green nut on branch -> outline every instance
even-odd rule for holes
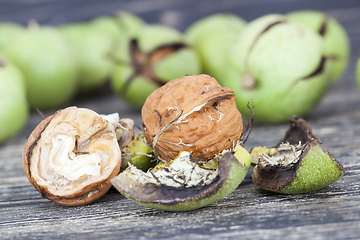
[[[185,43],[183,35],[178,31],[169,27],[158,25],[146,25],[141,30],[137,38],[130,38],[119,42],[113,57],[115,64],[111,83],[113,91],[125,99],[133,106],[140,109],[149,95],[159,87],[173,79],[190,74],[199,74],[201,70],[200,61],[195,51]]]
[[[284,194],[298,194],[312,192],[323,188],[335,182],[343,175],[345,171],[341,164],[325,149],[322,146],[320,140],[314,136],[310,127],[303,119],[293,116],[290,120],[291,125],[284,138],[280,141],[276,147],[269,149],[263,147],[259,147],[252,149],[251,154],[255,165],[252,177],[254,184],[263,189]]]
[[[237,98],[237,105],[240,111],[246,113],[248,102],[252,101],[255,107],[254,120],[266,123],[279,123],[284,122],[294,114],[304,116],[316,105],[328,89],[331,63],[324,53],[324,42],[320,35],[304,26],[296,23],[289,23],[285,16],[273,14],[261,17],[249,23],[231,47],[224,68],[226,69],[221,79],[222,84],[233,89]]]

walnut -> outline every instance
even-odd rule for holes
[[[110,179],[116,176],[119,172],[121,161],[121,153],[116,134],[116,130],[115,126],[119,124],[118,119],[113,123],[110,122],[109,118],[103,117],[91,110],[82,108],[70,107],[59,111],[42,121],[34,130],[31,134],[24,148],[23,157],[23,168],[31,184],[45,197],[57,203],[71,206],[86,205],[98,199],[106,193],[111,186]]]
[[[169,161],[175,158],[182,151],[188,151],[193,153],[193,157],[198,161],[205,161],[212,158],[217,154],[236,145],[242,134],[243,127],[241,115],[236,106],[235,101],[235,94],[230,88],[222,87],[212,76],[205,74],[199,75],[191,75],[173,80],[154,91],[147,99],[142,109],[142,117],[145,140],[153,150],[157,158],[165,161]]]

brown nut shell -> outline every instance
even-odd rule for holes
[[[40,192],[42,196],[62,205],[75,206],[90,204],[105,194],[111,186],[110,179],[116,176],[119,172],[121,161],[121,152],[118,145],[114,127],[100,116],[92,110],[82,108],[71,107],[58,111],[53,115],[43,120],[34,130],[31,134],[24,148],[22,159],[23,168],[31,184]]]
[[[212,76],[205,74],[199,75],[191,75],[173,80],[154,91],[147,99],[142,109],[142,116],[144,135],[147,142],[153,150],[157,157],[163,160],[168,161],[175,158],[182,151],[186,151],[193,152],[194,159],[201,160],[207,160],[213,158],[216,154],[221,152],[225,149],[229,149],[234,146],[241,136],[243,127],[241,115],[236,106],[235,101],[235,94],[230,88],[222,87]]]

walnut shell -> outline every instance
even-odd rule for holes
[[[34,130],[31,134],[24,148],[22,160],[23,168],[31,184],[45,197],[60,204],[72,206],[85,205],[89,204],[103,196],[108,190],[112,186],[110,180],[118,174],[121,162],[121,152],[118,145],[114,127],[106,120],[92,110],[73,107],[69,107],[58,112],[42,121]]]
[[[158,158],[167,161],[173,159],[182,151],[187,151],[192,152],[195,159],[205,161],[212,158],[223,150],[232,148],[239,140],[242,134],[243,125],[241,115],[236,106],[235,101],[235,93],[229,88],[223,87],[212,77],[206,74],[192,75],[173,80],[154,91],[147,99],[142,109],[142,114],[143,128],[146,140]]]

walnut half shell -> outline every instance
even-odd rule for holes
[[[45,197],[60,204],[72,206],[85,205],[89,204],[98,199],[106,193],[111,186],[110,179],[116,176],[119,172],[121,161],[121,152],[118,144],[114,126],[98,114],[91,110],[82,108],[70,107],[57,112],[43,121],[33,130],[25,146],[23,153],[23,168],[31,184]]]
[[[204,161],[214,158],[216,154],[220,153],[224,150],[234,147],[241,137],[243,128],[242,117],[235,104],[235,94],[230,88],[222,87],[212,76],[205,74],[199,75],[190,75],[177,79],[173,80],[154,91],[147,99],[142,109],[142,117],[144,134],[146,141],[150,146],[154,152],[157,158],[167,161],[174,159],[182,151],[187,151],[192,152],[194,159]]]

